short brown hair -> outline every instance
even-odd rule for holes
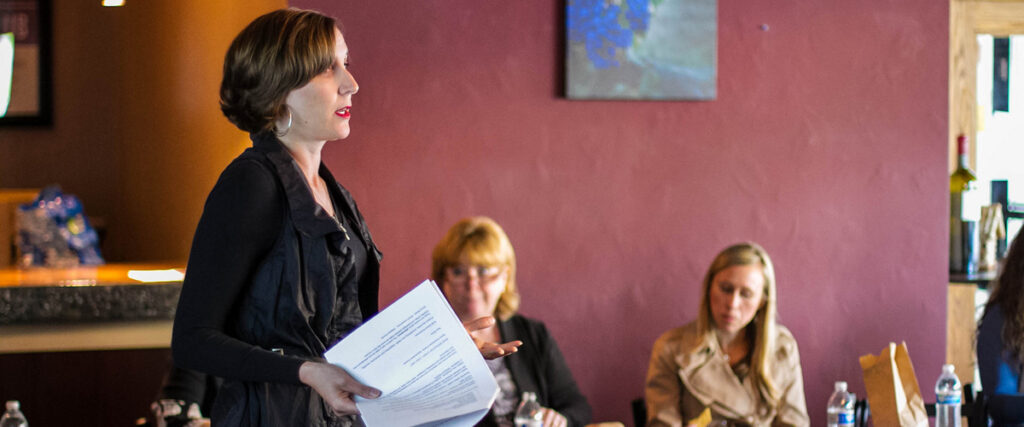
[[[334,19],[314,11],[289,8],[274,11],[258,17],[236,36],[226,54],[220,91],[220,104],[223,112],[231,122],[244,131],[255,133],[273,129],[275,119],[285,114],[284,100],[292,90],[302,87],[315,76],[329,68],[334,61],[335,33],[336,24]]]
[[[506,286],[499,298],[494,314],[498,319],[506,320],[515,314],[519,307],[520,297],[517,290],[515,278],[516,263],[514,251],[508,237],[500,226],[491,218],[480,216],[462,219],[452,226],[447,233],[435,247],[432,256],[432,279],[440,285],[444,279],[446,268],[465,262],[486,266],[498,266],[507,268],[507,279]]]

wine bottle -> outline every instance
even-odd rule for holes
[[[965,233],[965,229],[970,228],[973,224],[965,224],[964,217],[964,206],[965,194],[973,189],[977,178],[968,165],[967,146],[967,136],[960,134],[957,139],[958,166],[950,176],[950,253],[949,270],[953,273],[969,273],[972,269],[974,253],[972,249],[973,233]]]
[[[975,174],[970,168],[968,164],[967,147],[967,136],[960,134],[957,139],[958,166],[950,176],[950,189],[952,194],[961,194],[965,191],[972,189],[972,185],[977,179]]]

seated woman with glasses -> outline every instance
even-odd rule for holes
[[[523,343],[516,353],[501,359],[486,361],[499,384],[499,394],[489,414],[477,426],[512,426],[520,395],[525,392],[534,392],[545,413],[544,427],[583,426],[589,422],[591,409],[586,399],[580,392],[557,345],[543,323],[516,314],[520,300],[515,281],[516,263],[513,248],[503,229],[492,218],[474,217],[461,220],[455,224],[433,250],[432,263],[432,278],[438,284],[455,312],[463,322],[485,316],[493,316],[498,319],[496,326],[476,332],[477,338],[500,340],[504,342],[519,340]]]
[[[728,247],[715,257],[703,280],[703,290],[698,317],[695,321],[666,332],[654,344],[645,386],[648,427],[683,426],[709,409],[713,419],[727,421],[728,425],[753,426],[806,426],[810,425],[807,413],[797,344],[790,331],[776,323],[776,288],[772,263],[763,248],[753,243],[742,243]]]

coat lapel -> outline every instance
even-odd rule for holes
[[[325,180],[336,204],[347,211],[357,222],[358,230],[347,230],[334,218],[328,215],[316,201],[297,164],[278,139],[270,131],[250,135],[253,142],[253,149],[265,155],[275,169],[285,192],[293,225],[307,243],[321,237],[331,245],[338,246],[349,232],[358,233],[367,248],[367,253],[371,254],[368,275],[364,277],[364,285],[359,286],[359,302],[365,321],[377,313],[379,268],[382,253],[373,241],[365,222],[349,192],[340,185],[322,162],[318,172]],[[330,264],[324,259],[322,263],[313,263],[323,268],[314,268],[306,273],[311,277],[326,277],[332,273],[329,268]],[[311,248],[304,248],[304,253],[310,253]]]
[[[543,400],[545,395],[542,391],[538,389],[538,385],[534,380],[533,371],[528,364],[527,359],[527,352],[518,352],[505,357],[511,376],[517,387],[520,393],[527,391],[538,393],[538,399]],[[501,336],[501,342],[507,342],[516,340],[520,340],[524,342],[534,342],[525,337],[521,336],[521,332],[513,322],[514,318],[507,320],[498,322],[499,332]]]
[[[688,393],[706,407],[713,407],[718,412],[740,419],[745,419],[743,415],[756,413],[757,401],[751,390],[749,377],[742,383],[733,372],[715,340],[711,340],[696,351],[682,354],[676,357],[679,368],[678,374]]]
[[[337,221],[326,213],[313,197],[312,192],[305,180],[298,165],[279,141],[269,132],[262,132],[251,136],[256,150],[264,153],[274,166],[284,188],[293,224],[299,232],[308,237],[322,237],[329,233],[343,231]]]

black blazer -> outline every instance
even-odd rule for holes
[[[505,321],[499,321],[498,325],[502,342],[521,340],[523,344],[516,353],[505,357],[510,372],[520,394],[527,391],[536,393],[538,401],[542,406],[556,410],[567,418],[569,427],[582,427],[591,421],[591,408],[585,396],[581,394],[557,344],[542,322],[519,315],[515,315]],[[478,425],[488,427],[497,426],[492,415],[488,414]]]

